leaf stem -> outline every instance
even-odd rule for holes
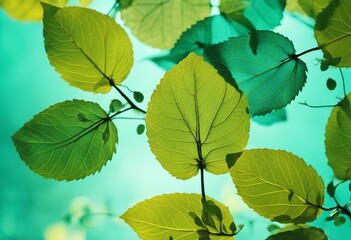
[[[338,105],[309,105],[306,101],[304,102],[298,102],[299,104],[304,105],[311,108],[323,108],[334,107]]]
[[[202,167],[200,167],[201,183],[201,191],[203,202],[204,207],[206,207],[206,196],[205,192],[204,179],[204,168]]]
[[[342,78],[343,88],[344,97],[346,97],[347,93],[346,94],[346,89],[344,75],[341,68],[339,68],[340,73]]]
[[[313,47],[315,48],[311,48],[298,54],[293,55],[294,58],[297,58],[301,56],[310,52],[317,51],[315,50],[320,50],[320,48],[318,47]]]

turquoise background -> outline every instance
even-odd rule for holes
[[[72,87],[62,80],[49,63],[44,48],[42,33],[42,23],[19,22],[10,18],[0,9],[0,107],[1,111],[0,130],[0,239],[8,240],[27,239],[43,239],[45,229],[50,225],[61,220],[69,211],[69,206],[73,199],[83,196],[89,199],[98,207],[109,206],[110,211],[118,216],[138,202],[156,195],[177,192],[189,192],[200,193],[200,181],[199,176],[187,181],[177,180],[166,172],[155,159],[148,147],[146,135],[136,135],[136,128],[140,121],[115,120],[119,133],[119,142],[116,155],[101,172],[80,181],[60,182],[43,178],[31,172],[18,156],[10,137],[26,122],[39,112],[55,103],[72,99],[83,99],[97,102],[107,110],[111,99],[119,97],[117,93],[113,91],[105,95],[88,93]],[[311,109],[297,103],[306,101],[314,105],[334,104],[343,96],[341,83],[335,91],[330,91],[324,86],[328,77],[334,78],[340,83],[341,78],[338,70],[334,69],[321,73],[317,64],[316,58],[321,58],[321,52],[314,52],[302,57],[308,67],[308,82],[300,95],[287,109],[288,121],[267,127],[252,122],[248,148],[270,148],[287,150],[303,158],[316,169],[326,182],[330,181],[334,175],[328,166],[324,151],[324,130],[331,108]],[[240,240],[251,239],[264,239],[268,234],[266,228],[270,223],[246,207],[235,193],[235,189],[228,175],[214,176],[206,173],[206,193],[229,206],[237,224],[245,224],[244,228],[236,238]],[[145,59],[160,52],[146,46],[131,37],[134,46],[135,64],[128,78],[124,83],[133,89],[142,91],[147,99],[140,105],[146,110],[148,98],[165,72]],[[139,239],[129,226],[117,218],[99,218],[86,232],[87,239]],[[281,26],[275,29],[292,40],[298,53],[316,46],[312,28],[290,16],[286,15]],[[312,224],[323,228],[332,239],[346,239],[350,231],[350,222],[339,228],[323,220],[329,213],[325,213]],[[348,186],[342,186],[336,196],[342,204],[349,200]],[[93,4],[92,7],[106,13],[112,5],[112,0]],[[326,207],[334,206],[333,202],[326,196]],[[345,77],[349,88],[350,71],[345,72]]]

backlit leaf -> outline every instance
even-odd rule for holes
[[[111,81],[115,84],[120,84],[127,76],[132,66],[133,60],[132,47],[128,36],[124,30],[111,18],[94,10],[77,7],[57,8],[43,3],[44,11],[44,30],[45,46],[50,62],[66,81],[71,85],[87,91],[105,93],[111,90]]]
[[[177,40],[185,30],[198,21],[199,21],[210,15],[210,0],[194,0],[190,1],[178,0],[133,0],[132,5],[126,9],[122,10],[122,18],[127,26],[131,29],[134,35],[141,41],[154,47],[165,49],[173,47]]]
[[[288,231],[284,231],[277,234],[271,236],[266,239],[267,240],[326,240],[328,239],[323,230],[319,228],[311,227],[307,227],[309,228],[299,228],[294,230]]]
[[[0,0],[0,7],[4,9],[7,13],[10,16],[18,20],[29,21],[41,21],[43,16],[43,9],[41,5],[41,2],[47,3],[53,5],[60,7],[64,7],[67,4],[68,0]]]
[[[182,35],[175,45],[170,51],[168,55],[156,57],[151,58],[151,60],[166,70],[169,70],[176,64],[184,58],[191,52],[193,52],[202,56],[204,48],[213,44],[221,42],[231,37],[238,36],[249,32],[247,29],[236,22],[222,15],[215,15],[198,22],[185,32]]]
[[[224,78],[233,85],[238,85],[239,88],[247,94],[248,98],[250,114],[253,116],[258,115],[263,115],[272,111],[283,108],[294,99],[305,84],[307,67],[304,62],[295,56],[295,50],[291,41],[280,34],[268,31],[257,31],[258,43],[257,54],[254,54],[250,46],[250,35],[233,38],[205,49],[205,56],[219,71]]]
[[[298,2],[299,4],[306,14],[313,18],[317,18],[316,17],[322,10],[323,9],[328,6],[329,2],[333,0],[298,0]]]
[[[115,113],[121,110],[124,106],[121,101],[117,99],[113,99],[111,102],[109,107],[110,111],[110,112]]]
[[[346,220],[344,216],[337,216],[334,220],[334,224],[335,226],[339,226],[343,225],[346,221]]]
[[[177,178],[186,179],[193,177],[197,174],[201,162],[207,171],[216,174],[220,174],[228,172],[225,155],[242,151],[248,142],[249,116],[247,112],[247,101],[245,96],[230,85],[218,74],[214,68],[197,55],[192,53],[169,72],[167,72],[154,92],[149,103],[146,119],[146,127],[151,149],[164,168]]]
[[[324,185],[322,179],[312,167],[307,165],[302,159],[286,151],[267,149],[246,150],[230,170],[231,175],[240,195],[243,199],[245,203],[259,214],[273,221],[277,221],[283,223],[304,223],[312,221],[319,215],[321,211],[317,206],[322,206],[324,197]]]
[[[217,229],[205,224],[202,220],[203,208],[201,200],[201,195],[196,194],[176,193],[153,197],[137,204],[122,215],[121,218],[127,222],[131,226],[141,239],[147,240],[162,239],[178,239],[187,240],[202,239],[225,240],[234,239],[233,225],[235,227],[233,220],[228,208],[222,204],[212,199],[208,198],[213,204],[221,216],[221,221],[217,217],[212,219],[215,225],[220,228]],[[233,236],[226,236],[220,233],[225,233]]]
[[[28,122],[12,137],[17,150],[21,158],[33,171],[42,176],[48,178],[53,178],[59,180],[71,180],[83,178],[98,171],[111,159],[113,154],[116,150],[117,136],[117,130],[114,124],[106,118],[107,114],[98,104],[81,100],[73,100],[56,104],[41,112]],[[104,142],[104,135],[108,128],[109,136]],[[81,121],[78,116],[83,116],[89,121]]]
[[[287,115],[286,110],[284,107],[283,109],[277,110],[275,110],[263,116],[256,116],[252,118],[252,120],[260,124],[265,126],[269,126],[274,124],[276,123],[283,122],[287,121]]]
[[[87,7],[92,1],[93,0],[79,0],[80,5],[83,7]]]
[[[350,153],[351,145],[351,105],[350,107],[351,94],[348,94],[337,106],[333,108],[327,123],[326,128],[325,138],[326,154],[328,159],[328,163],[333,170],[336,177],[343,180],[351,180],[351,151]]]
[[[351,1],[347,0],[334,0],[316,17],[315,32],[315,36],[319,46],[324,52],[324,58],[327,59],[330,64],[331,65],[339,67],[351,67],[351,17],[350,13],[351,5]]]

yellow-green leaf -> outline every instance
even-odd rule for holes
[[[128,36],[124,30],[111,18],[94,10],[77,7],[58,8],[44,3],[44,30],[45,46],[50,62],[66,81],[71,85],[87,91],[103,93],[108,92],[111,88],[110,82],[114,82],[114,84],[120,84],[128,75],[133,63],[133,56],[131,43]]]
[[[266,240],[328,240],[328,239],[323,230],[319,228],[311,227],[305,226],[307,227],[302,227],[292,230],[287,231],[283,231],[277,234],[275,234],[267,238]]]
[[[88,7],[88,5],[93,1],[91,0],[79,0],[80,5],[83,7]]]
[[[124,220],[131,226],[141,239],[146,240],[164,239],[181,240],[207,239],[220,240],[233,240],[236,228],[228,208],[214,199],[207,198],[215,208],[216,216],[211,215],[215,228],[204,223],[203,214],[203,207],[201,199],[201,195],[195,194],[176,193],[157,196],[139,203],[124,213],[121,217]]]
[[[324,184],[321,178],[313,168],[309,166],[300,158],[286,151],[267,149],[254,149],[245,151],[230,170],[231,175],[240,195],[248,206],[254,210],[259,214],[271,220],[283,223],[304,223],[312,221],[319,215],[321,211],[318,207],[323,205],[324,193]]]
[[[0,7],[4,9],[7,13],[10,16],[18,20],[29,21],[41,21],[43,16],[43,9],[41,5],[41,1],[42,2],[61,7],[65,6],[67,4],[68,0],[0,0]]]
[[[197,55],[190,53],[184,60],[167,72],[152,95],[150,100],[146,117],[146,127],[151,149],[162,166],[174,176],[181,179],[187,179],[196,175],[201,164],[207,171],[216,174],[220,174],[228,172],[225,159],[227,154],[242,151],[248,142],[249,122],[249,115],[247,109],[247,100],[245,95],[239,92],[222,78],[214,68]]]
[[[351,180],[351,151],[350,153],[351,145],[351,107],[350,103],[351,99],[351,94],[348,94],[337,106],[333,108],[327,123],[326,128],[325,138],[326,154],[328,159],[328,163],[333,170],[336,177],[343,180]]]
[[[183,32],[188,29],[192,25],[210,15],[210,0],[194,0],[190,1],[182,0],[133,0],[132,5],[127,8],[122,10],[122,18],[127,26],[131,29],[134,35],[141,41],[154,47],[165,49],[173,47],[176,42]]]
[[[98,104],[81,100],[73,100],[56,104],[41,112],[28,122],[12,137],[17,150],[21,158],[33,171],[42,176],[48,178],[53,178],[59,180],[73,180],[83,178],[98,171],[111,159],[113,154],[116,150],[117,136],[117,130],[113,122],[106,118],[107,114]]]
[[[298,0],[298,2],[299,4],[306,14],[313,18],[317,18],[316,17],[322,10],[323,9],[328,6],[328,5],[331,0]]]
[[[324,57],[330,65],[341,67],[351,67],[351,17],[350,13],[351,5],[351,1],[347,0],[334,0],[316,17],[315,32],[315,36],[319,46],[324,52]]]

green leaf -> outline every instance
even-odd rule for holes
[[[283,108],[278,110],[273,110],[273,111],[263,116],[256,116],[252,118],[252,120],[260,124],[265,126],[269,126],[274,124],[276,123],[283,122],[287,121],[287,115],[286,110],[287,109]]]
[[[336,188],[335,187],[333,183],[333,181],[331,181],[327,186],[327,192],[330,197],[334,197]]]
[[[0,0],[0,7],[4,9],[7,13],[10,16],[18,20],[25,21],[41,21],[43,16],[43,9],[41,5],[41,2],[47,3],[53,5],[60,7],[63,7],[67,5],[68,1],[69,0]]]
[[[333,170],[336,177],[342,180],[351,180],[351,152],[349,151],[351,148],[351,105],[350,107],[351,94],[349,94],[335,107],[334,107],[330,115],[326,126],[325,139],[326,155],[328,159],[328,163]]]
[[[79,2],[82,8],[83,7],[88,7],[91,2],[93,1],[91,0],[79,0]]]
[[[323,9],[328,6],[329,2],[333,0],[298,0],[298,2],[301,7],[305,13],[309,16],[313,18],[317,18],[316,17],[322,10]]]
[[[111,18],[105,15],[90,9],[77,7],[57,8],[47,4],[43,4],[44,10],[44,28],[45,48],[51,64],[62,77],[65,80],[71,85],[87,91],[103,93],[110,91],[111,87],[111,82],[115,84],[120,84],[127,76],[132,66],[133,60],[132,47],[128,36],[124,30]]]
[[[117,99],[113,99],[110,104],[109,108],[111,113],[116,113],[121,110],[124,106],[121,101]]]
[[[181,179],[189,179],[198,173],[199,165],[203,165],[206,171],[216,174],[222,174],[228,172],[226,161],[226,154],[232,152],[240,152],[247,145],[249,128],[249,115],[247,111],[247,97],[225,82],[212,66],[207,63],[200,57],[192,53],[182,61],[163,77],[151,97],[148,107],[146,118],[147,135],[151,149],[162,166],[174,176]]]
[[[230,169],[230,173],[238,190],[238,194],[242,197],[245,203],[259,214],[273,221],[277,221],[283,223],[304,223],[312,221],[319,215],[321,211],[317,206],[322,206],[324,197],[324,186],[323,181],[312,167],[307,165],[302,159],[288,152],[280,150],[264,149],[245,150],[234,166]],[[291,200],[288,196],[292,194]]]
[[[336,88],[337,84],[335,80],[331,78],[328,78],[326,84],[328,89],[330,90],[334,90]]]
[[[166,70],[169,70],[176,64],[184,58],[191,52],[193,52],[201,56],[205,47],[221,42],[229,38],[234,36],[238,36],[243,34],[248,33],[248,30],[237,22],[233,21],[222,15],[215,15],[198,22],[185,32],[183,33],[181,37],[167,55],[160,56],[154,57],[150,59],[155,63]]]
[[[296,57],[294,47],[291,41],[280,34],[268,31],[258,31],[257,34],[259,44],[257,50],[257,54],[253,53],[250,46],[250,35],[233,38],[205,49],[205,57],[213,64],[229,83],[236,85],[247,94],[248,98],[250,114],[253,116],[258,115],[263,115],[275,110],[283,108],[294,99],[305,84],[307,67],[303,61]]]
[[[349,13],[349,9],[351,9],[351,1],[347,0],[334,0],[316,17],[315,32],[315,36],[319,47],[323,50],[325,59],[328,59],[331,65],[339,67],[351,67],[351,50],[349,46],[351,45],[351,16]]]
[[[23,126],[13,137],[14,143],[19,154],[22,159],[33,171],[42,176],[48,178],[53,178],[59,180],[68,180],[81,179],[98,171],[111,159],[113,154],[116,150],[117,136],[117,130],[114,124],[107,118],[107,114],[98,104],[81,100],[73,100],[56,104],[41,112]],[[82,117],[89,121],[80,121]]]
[[[122,10],[122,18],[127,26],[131,29],[134,35],[141,41],[154,47],[165,49],[172,48],[182,33],[192,25],[210,15],[210,0],[204,0],[181,1],[177,0],[150,0],[146,2],[143,0],[134,0],[131,6],[126,9]]]
[[[221,14],[227,14],[239,12],[243,12],[245,8],[249,7],[250,5],[250,1],[248,0],[221,0],[220,3],[219,9]]]
[[[133,95],[134,99],[139,103],[140,103],[144,100],[144,96],[141,92],[135,91],[134,90]]]
[[[145,131],[145,125],[143,124],[139,124],[137,127],[137,134],[140,135]]]
[[[341,216],[338,216],[334,218],[334,224],[335,226],[339,226],[343,225],[346,221],[345,217]]]
[[[211,226],[205,225],[201,219],[203,212],[201,199],[201,195],[196,194],[176,193],[174,194],[170,194],[158,196],[152,198],[144,201],[137,204],[122,215],[121,218],[129,224],[141,239],[147,240],[162,239],[178,239],[187,240],[202,239],[225,240],[234,239],[234,232],[229,231],[225,232],[224,229],[231,230],[230,226],[233,225],[233,219],[228,208],[213,199],[208,198],[220,213],[223,219],[213,218],[213,220],[217,226],[222,226],[222,231],[219,231]],[[222,233],[233,235],[231,236],[226,236]]]
[[[275,234],[275,233],[279,232],[280,228],[281,229],[278,225],[274,224],[270,224],[267,228],[267,230],[271,233]]]
[[[285,231],[271,236],[266,239],[268,240],[328,240],[328,239],[323,230],[319,228],[311,227],[307,227],[309,228],[300,228],[290,231]]]

